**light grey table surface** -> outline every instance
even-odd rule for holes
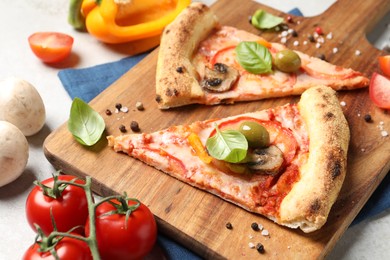
[[[82,68],[118,60],[125,55],[113,51],[97,41],[88,34],[75,32],[67,23],[68,0],[0,0],[0,7],[1,13],[0,18],[0,79],[10,76],[15,76],[26,80],[34,85],[42,97],[46,108],[47,116],[45,127],[37,134],[28,138],[30,155],[26,169],[18,179],[12,183],[0,188],[0,260],[21,259],[25,251],[33,242],[35,235],[27,223],[24,210],[26,197],[33,186],[32,182],[36,179],[42,180],[51,176],[54,169],[44,156],[42,146],[45,137],[68,119],[71,100],[61,84],[57,74],[61,68],[48,66],[42,63],[34,56],[29,48],[27,39],[30,34],[39,31],[60,31],[74,36],[75,40],[73,52],[79,59],[74,68]],[[348,229],[339,241],[328,259],[390,259],[390,210]],[[304,15],[311,16],[319,14],[332,4],[333,0],[312,1],[302,0],[258,0],[262,3],[285,12],[298,6]],[[205,4],[213,4],[214,0],[204,0]]]

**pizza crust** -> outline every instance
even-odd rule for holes
[[[310,89],[303,93],[299,105],[299,110],[306,124],[310,140],[309,149],[309,157],[307,163],[302,166],[300,173],[301,177],[300,181],[295,184],[290,192],[284,199],[281,204],[279,217],[275,222],[294,228],[298,227],[305,232],[312,232],[322,227],[325,223],[331,208],[337,198],[343,183],[346,174],[347,160],[347,156],[350,134],[348,124],[345,118],[335,91],[328,87],[322,86],[318,86]]]
[[[170,24],[165,28],[161,40],[158,58],[156,76],[156,99],[160,109],[165,109],[194,103],[195,100],[204,96],[204,92],[197,81],[198,75],[191,61],[193,52],[201,41],[206,38],[213,29],[217,27],[218,23],[217,18],[205,4],[197,2],[191,4],[178,15],[174,22]]]

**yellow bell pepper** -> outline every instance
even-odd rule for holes
[[[213,159],[207,152],[200,139],[198,135],[194,133],[191,133],[187,138],[191,147],[192,147],[195,152],[195,153],[203,162],[208,164],[211,163],[212,159]]]
[[[101,41],[107,43],[122,43],[160,36],[165,26],[174,20],[177,15],[186,7],[190,4],[191,0],[83,0],[80,7],[81,13],[85,19],[85,24],[87,31]]]

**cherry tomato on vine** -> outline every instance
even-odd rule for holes
[[[62,61],[70,55],[74,39],[69,35],[57,32],[37,32],[28,37],[28,41],[31,49],[36,56],[44,62],[49,63],[56,63]]]
[[[93,259],[89,248],[87,243],[83,241],[74,238],[64,237],[53,247],[59,259],[64,260],[91,260]],[[23,256],[23,260],[54,260],[55,258],[50,250],[43,252],[40,251],[41,246],[36,242],[28,248]]]
[[[381,56],[378,58],[379,64],[379,66],[381,70],[385,76],[390,77],[390,55],[385,55],[387,56]]]
[[[157,226],[153,215],[149,209],[144,204],[132,199],[128,199],[126,204],[125,202],[121,203],[118,200],[114,199],[101,203],[96,209],[96,219],[95,217],[96,236],[99,252],[102,259],[111,259],[122,260],[141,259],[150,252],[155,244],[157,236]],[[88,218],[85,229],[87,237],[90,233],[89,226],[89,220]],[[127,209],[121,205],[128,205],[131,211],[127,219],[126,215]],[[118,211],[122,213],[113,213]]]
[[[77,226],[84,226],[88,217],[88,204],[86,195],[83,188],[72,185],[60,185],[59,187],[52,189],[56,178],[61,181],[70,181],[75,179],[76,177],[68,175],[58,175],[40,182],[49,189],[47,189],[38,185],[34,187],[27,197],[26,204],[26,214],[28,222],[35,232],[36,230],[34,223],[40,227],[45,235],[50,234],[53,230],[51,213],[53,217],[58,231],[62,232],[66,232]],[[85,231],[81,228],[80,228],[74,231],[81,234]],[[78,179],[74,182],[81,184],[86,183],[82,180]],[[48,193],[54,193],[53,197],[49,196]]]

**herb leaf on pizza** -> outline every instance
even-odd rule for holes
[[[282,44],[268,42],[260,36],[229,26],[222,26],[212,11],[205,4],[194,2],[188,7],[170,24],[166,27],[162,35],[158,57],[156,76],[156,100],[160,109],[164,109],[196,103],[209,105],[256,100],[302,94],[308,88],[319,85],[326,85],[336,90],[349,90],[368,86],[369,79],[353,69],[340,67],[298,51],[289,50]]]
[[[108,136],[108,144],[117,152],[122,152],[190,185],[218,196],[251,212],[263,215],[279,224],[293,228],[299,228],[305,232],[312,232],[321,228],[324,224],[341,188],[346,174],[348,145],[350,137],[349,128],[338,100],[336,92],[327,86],[313,86],[303,93],[299,102],[253,112],[222,118],[195,122],[191,124],[173,126],[156,132],[115,136]]]

